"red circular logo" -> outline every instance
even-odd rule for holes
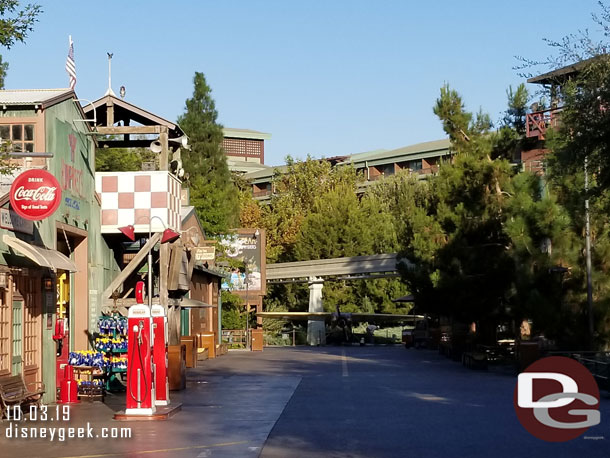
[[[537,438],[552,442],[564,442],[575,438],[586,432],[588,428],[600,423],[599,402],[600,396],[596,381],[587,368],[572,358],[555,356],[541,359],[528,366],[526,370],[518,376],[518,381],[514,393],[514,405],[518,419],[526,430]]]
[[[22,173],[16,178],[11,186],[10,193],[10,201],[12,209],[19,215],[24,218],[30,220],[41,220],[51,215],[59,206],[61,199],[61,190],[58,180],[51,174],[45,170],[37,169],[31,169]]]

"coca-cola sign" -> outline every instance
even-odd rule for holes
[[[45,170],[35,169],[30,169],[20,174],[14,181],[10,190],[10,201],[12,209],[19,215],[24,218],[30,220],[41,220],[51,215],[58,207],[61,201],[61,189],[58,180],[51,174]]]

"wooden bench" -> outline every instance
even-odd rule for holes
[[[43,382],[37,382],[30,384],[26,384],[22,375],[6,375],[0,377],[0,419],[4,417],[7,410],[10,406],[21,406],[25,404],[36,404],[40,407],[42,403],[42,396],[45,392],[45,388]]]

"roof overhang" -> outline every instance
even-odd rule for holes
[[[8,235],[9,234],[3,234],[3,242],[15,251],[20,253],[42,267],[50,268],[55,271],[58,270],[64,270],[72,272],[77,272],[78,270],[74,262],[69,258],[57,250],[52,250],[30,244],[24,241]]]
[[[188,298],[184,297],[179,304],[180,307],[185,308],[216,308],[216,306],[194,299]]]
[[[271,134],[252,130],[246,129],[223,128],[223,134],[225,138],[251,139],[260,140],[267,140],[271,138]]]
[[[600,55],[592,58],[577,62],[545,73],[531,78],[527,79],[528,84],[529,83],[546,85],[544,84],[560,84],[574,76],[575,76],[587,66],[600,57]]]

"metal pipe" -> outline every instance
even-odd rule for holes
[[[141,392],[141,370],[139,367],[137,370],[137,397],[138,403],[137,401],[138,408],[141,408],[142,401]]]
[[[50,158],[54,157],[54,154],[50,152],[7,152],[6,154],[10,156],[11,157],[21,158],[22,157],[31,157],[46,158]]]

